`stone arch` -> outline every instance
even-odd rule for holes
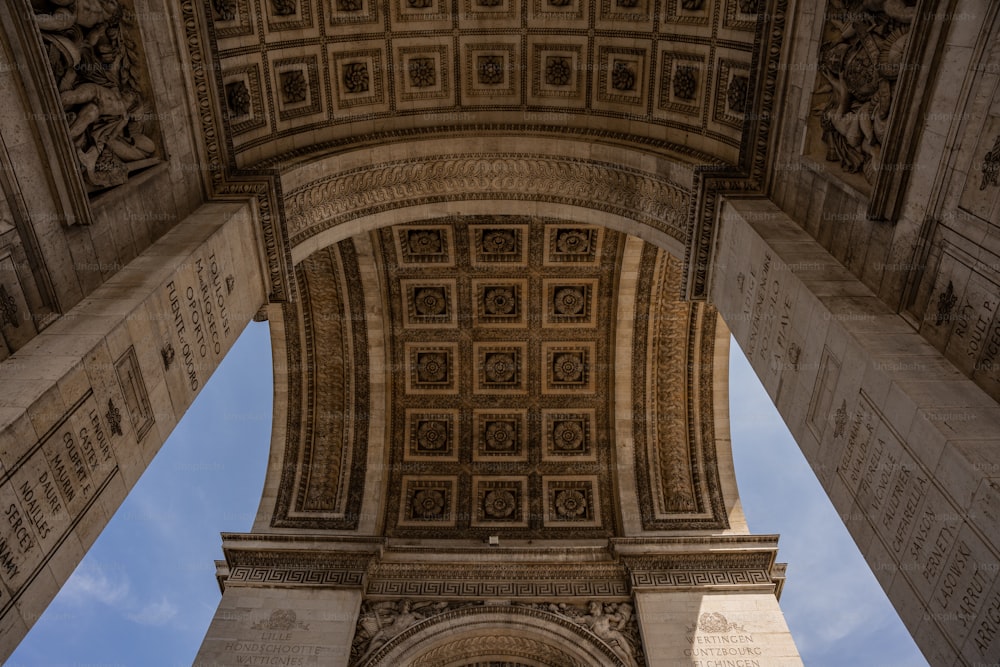
[[[455,667],[477,660],[514,660],[532,667],[555,667],[563,665],[589,665],[607,667],[628,667],[628,663],[603,641],[581,626],[561,616],[544,610],[508,605],[490,605],[454,610],[430,617],[399,634],[360,662],[362,667],[376,667],[405,664],[423,667]]]
[[[681,340],[691,346],[689,418],[694,425],[690,432],[692,454],[698,466],[704,466],[712,488],[704,493],[709,509],[691,523],[681,526],[671,521],[665,511],[649,522],[636,518],[652,516],[649,474],[637,467],[633,445],[631,368],[620,372],[631,379],[615,383],[615,438],[622,446],[614,451],[616,475],[615,511],[624,535],[636,530],[647,535],[665,535],[675,530],[714,527],[746,532],[732,460],[728,422],[728,385],[729,333],[725,322],[709,303],[685,302],[685,317],[690,319]],[[621,278],[629,284],[625,291],[631,293],[639,272],[643,241],[649,242],[658,266],[671,260],[683,266],[685,247],[677,238],[664,234],[640,216],[629,217],[601,210],[598,196],[580,200],[576,206],[550,201],[467,198],[468,193],[458,190],[447,201],[414,203],[375,211],[360,205],[340,222],[308,236],[291,248],[293,267],[343,241],[390,226],[448,220],[458,217],[487,215],[536,217],[567,223],[593,225],[632,236],[631,254],[626,253]],[[300,428],[289,421],[289,401],[294,391],[277,391],[273,408],[272,461],[285,461],[285,466],[270,464],[254,530],[296,530],[308,527],[306,523],[272,522],[274,517],[288,518],[277,508],[289,485],[283,478],[293,464],[288,450],[299,438],[288,438],[293,428]],[[271,305],[271,325],[275,383],[289,382],[287,369],[311,365],[305,355],[297,362],[287,355],[290,335],[288,306]],[[375,497],[366,492],[359,531],[363,534],[375,528],[377,518],[385,513],[386,496]],[[681,301],[684,287],[682,275],[647,287],[653,301]],[[629,340],[615,344],[615,354],[630,368],[632,354],[631,319],[635,313],[631,302],[623,313],[615,313]],[[389,453],[375,444],[365,453],[369,471],[381,471],[391,465]],[[372,369],[389,362],[389,351],[381,338],[373,337],[368,340]],[[372,380],[370,391],[372,405],[382,404],[392,383]],[[377,287],[363,290],[366,313],[382,311]],[[292,190],[287,196],[294,197],[296,192],[321,191],[324,185],[311,181]],[[364,488],[373,489],[384,481],[378,472],[365,474]],[[370,426],[388,437],[391,429],[385,420],[372,420]],[[360,269],[363,281],[377,280],[372,266]],[[290,186],[303,181],[297,175],[286,174]],[[313,165],[301,168],[327,174],[327,168]],[[400,177],[400,187],[408,191],[413,183]],[[318,180],[328,183],[337,181],[337,173]],[[355,529],[325,524],[325,530]],[[637,471],[648,480],[636,486]],[[319,200],[316,206],[334,205],[327,200]],[[714,386],[714,390],[702,397],[698,393]],[[424,165],[432,170],[433,157]],[[380,436],[369,439],[374,444]]]
[[[442,137],[448,152],[441,152],[442,141],[414,141],[350,150],[285,168],[280,177],[291,255],[294,263],[322,246],[376,227],[456,212],[494,213],[499,201],[512,212],[545,214],[549,211],[584,222],[594,222],[633,234],[662,247],[679,257],[684,256],[693,204],[691,190],[699,180],[696,166],[637,147],[615,144],[593,144],[576,140],[514,135],[484,139]]]

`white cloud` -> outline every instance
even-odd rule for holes
[[[133,621],[145,625],[156,626],[160,626],[165,624],[176,616],[178,612],[178,608],[171,602],[165,598],[161,598],[160,602],[148,603],[136,612],[127,614],[128,618]]]
[[[60,599],[74,606],[81,607],[92,607],[96,604],[110,607],[113,612],[139,624],[157,626],[166,624],[178,614],[178,607],[164,597],[155,602],[143,602],[131,588],[129,578],[123,569],[114,569],[99,563],[85,561],[70,578],[60,594]]]
[[[98,564],[84,563],[72,575],[62,590],[62,594],[67,602],[79,605],[88,604],[96,601],[106,605],[116,607],[122,605],[128,598],[130,586],[127,575],[121,571],[109,573]]]

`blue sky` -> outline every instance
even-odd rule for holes
[[[214,575],[214,560],[222,557],[219,532],[248,532],[259,503],[269,445],[272,395],[270,351],[267,323],[250,324],[69,581],[6,665],[76,665],[171,666],[191,664],[220,598]],[[878,585],[734,341],[730,376],[733,449],[741,497],[753,533],[781,533],[779,560],[790,563],[781,605],[806,666],[827,667],[878,665],[882,667],[918,667],[926,663]]]

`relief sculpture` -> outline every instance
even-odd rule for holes
[[[138,32],[132,11],[117,0],[34,0],[35,21],[41,33],[46,57],[50,63],[72,142],[76,150],[84,180],[89,190],[97,191],[125,183],[130,172],[147,165],[157,152],[152,110],[140,83],[141,56],[136,41]]]
[[[362,664],[363,659],[405,630],[418,622],[462,605],[460,603],[400,600],[394,601],[364,602],[362,606],[351,650],[351,665]]]
[[[889,123],[889,118],[911,26],[916,15],[915,0],[831,0],[827,9],[824,37],[820,52],[815,112],[819,115],[827,161],[839,162],[842,169],[850,173],[861,173],[869,183],[874,183],[881,167],[880,158]]]
[[[585,610],[582,606],[563,603],[537,604],[528,604],[524,606],[550,612],[567,619],[587,629],[605,643],[626,665],[641,667],[646,664],[642,650],[638,626],[632,605],[626,602],[611,603],[591,600]]]

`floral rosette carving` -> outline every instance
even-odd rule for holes
[[[343,66],[343,81],[346,91],[350,93],[358,93],[367,92],[369,88],[369,77],[366,63],[348,63]],[[348,12],[354,10],[344,10]]]
[[[296,103],[305,101],[307,97],[307,85],[306,78],[303,72],[299,70],[292,70],[281,75],[281,80],[282,94],[286,103]]]
[[[636,77],[632,67],[628,63],[617,61],[613,64],[611,79],[613,88],[620,91],[634,90]]]
[[[583,516],[587,510],[587,501],[585,495],[577,490],[568,489],[559,491],[555,496],[555,508],[558,516],[565,519],[573,519]]]
[[[516,249],[516,242],[515,233],[510,230],[498,229],[500,230],[488,230],[483,233],[482,240],[482,248],[484,253],[493,254],[506,254],[513,253]],[[495,57],[498,61],[500,59]]]
[[[516,302],[515,296],[512,288],[504,287],[494,287],[485,290],[484,297],[484,309],[487,314],[499,316],[512,314],[515,308]]]
[[[513,449],[515,442],[515,433],[513,425],[509,422],[503,421],[495,421],[488,424],[485,431],[484,438],[486,445],[489,450],[500,451],[508,451]]]
[[[478,75],[480,83],[488,85],[498,84],[503,82],[503,61],[501,57],[497,56],[480,56],[477,63],[478,71]],[[509,252],[512,250],[501,250],[497,251],[490,250],[490,252]],[[503,242],[502,236],[499,240]]]
[[[590,250],[590,237],[588,233],[582,230],[563,230],[557,235],[556,242],[556,248],[560,253],[569,254],[587,254]]]
[[[484,366],[485,375],[490,382],[497,383],[508,383],[514,380],[516,371],[516,361],[513,354],[501,353],[487,355]]]
[[[412,502],[412,510],[414,516],[428,519],[439,518],[442,514],[446,503],[444,493],[436,489],[425,489],[416,492],[413,497]]]
[[[568,59],[563,57],[552,57],[547,60],[545,75],[547,84],[557,86],[564,86],[569,84],[571,76],[571,67]]]
[[[571,451],[581,449],[584,442],[585,435],[584,430],[578,422],[574,421],[560,421],[555,424],[552,435],[555,448],[564,451]]]
[[[428,288],[417,291],[414,298],[414,307],[417,314],[421,316],[436,316],[441,315],[446,311],[447,303],[443,290],[435,288]]]
[[[696,97],[697,81],[697,71],[695,67],[688,65],[684,65],[676,67],[673,83],[673,92],[675,97],[685,100],[692,100]]]
[[[487,492],[483,502],[483,508],[486,515],[496,519],[503,519],[511,516],[514,512],[516,508],[516,500],[514,495],[511,491],[503,489],[498,489]]]
[[[442,353],[423,353],[418,356],[417,369],[417,377],[420,382],[429,382],[427,383],[441,382],[447,379],[447,356]]]
[[[749,86],[749,79],[744,76],[733,76],[729,83],[727,90],[727,102],[729,110],[735,113],[745,113]]]
[[[582,289],[573,287],[567,287],[557,290],[554,296],[554,307],[557,314],[561,315],[570,316],[579,315],[583,312],[585,303],[585,296]]]
[[[440,234],[435,231],[415,231],[409,233],[407,240],[410,253],[415,255],[438,254],[442,251],[442,243]]]
[[[563,354],[557,356],[553,364],[553,372],[556,379],[561,382],[578,382],[583,379],[584,365],[582,360],[579,355],[573,354]]]
[[[408,68],[411,85],[415,87],[429,87],[435,85],[436,81],[436,74],[433,60],[429,58],[413,58],[408,63]]]
[[[447,426],[444,422],[438,421],[425,421],[420,424],[417,431],[417,442],[422,449],[429,450],[441,450],[446,446],[448,439]]]

